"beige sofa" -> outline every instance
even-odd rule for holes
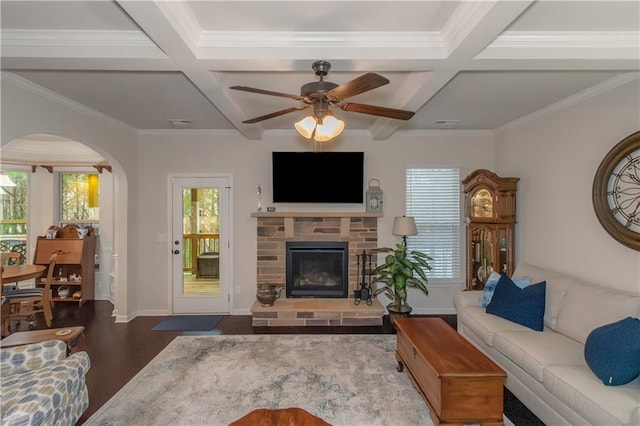
[[[584,344],[590,332],[597,327],[629,317],[638,317],[640,313],[640,295],[622,292],[594,285],[575,277],[541,268],[521,262],[514,273],[514,277],[531,275],[533,284],[545,280],[547,284],[545,304],[544,331],[539,332],[487,313],[477,304],[481,291],[462,291],[454,295],[454,303],[457,313],[458,332],[500,365],[509,374],[505,386],[547,425],[579,424],[604,425],[640,425],[640,377],[623,386],[605,386],[591,371],[584,358]]]

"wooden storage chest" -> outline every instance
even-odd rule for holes
[[[506,377],[506,373],[440,318],[402,318],[394,320],[397,331],[397,349],[398,371],[403,371],[405,367],[414,384],[431,408],[431,416],[435,424],[458,424],[462,423],[503,424],[503,384]]]

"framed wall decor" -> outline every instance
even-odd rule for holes
[[[630,248],[640,251],[640,130],[626,137],[612,148],[602,161],[595,174],[592,190],[593,205],[597,218],[606,231],[617,241]]]

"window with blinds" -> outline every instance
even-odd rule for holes
[[[406,171],[406,207],[407,215],[415,218],[418,234],[409,238],[407,242],[407,248],[422,251],[434,259],[430,263],[432,270],[428,272],[429,279],[442,279],[461,280],[461,232],[460,203],[460,171],[456,168],[431,168],[409,167]]]

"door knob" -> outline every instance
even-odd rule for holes
[[[173,251],[173,254],[180,254],[180,251],[176,249],[176,250]]]

